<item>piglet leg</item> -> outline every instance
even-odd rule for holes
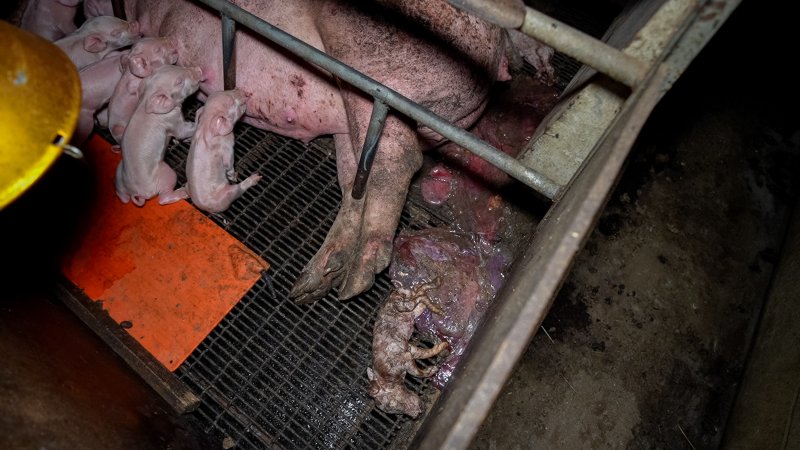
[[[189,139],[195,134],[196,124],[193,122],[184,121],[175,129],[174,133],[174,137],[179,140],[185,140]]]
[[[157,177],[158,181],[159,204],[163,205],[170,204],[189,197],[188,192],[183,188],[174,191],[174,188],[177,182],[177,175],[171,167],[162,160],[159,164]]]

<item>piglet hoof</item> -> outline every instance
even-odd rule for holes
[[[231,169],[230,169],[225,172],[227,180],[232,183],[236,183],[238,178],[238,174],[235,170]]]

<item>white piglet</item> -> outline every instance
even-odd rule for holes
[[[111,51],[131,45],[141,37],[138,21],[129,22],[110,16],[101,16],[86,21],[83,25],[71,34],[55,42],[56,45],[62,49],[79,69],[85,67],[102,59]]]
[[[197,90],[202,79],[201,69],[197,67],[187,68],[171,65],[164,65],[154,71],[152,75],[144,79],[140,87],[139,101],[122,138],[122,160],[118,166],[115,180],[117,195],[124,204],[131,200],[136,206],[143,206],[145,201],[158,195],[160,204],[169,204],[188,197],[185,190],[174,190],[177,179],[176,173],[164,160],[165,152],[171,136],[183,140],[192,137],[196,124],[184,120],[181,108],[183,101]]]
[[[204,106],[196,114],[196,128],[189,152],[186,165],[187,185],[183,188],[187,191],[195,206],[203,210],[215,213],[224,211],[248,189],[255,185],[262,177],[256,173],[236,185],[236,174],[234,166],[234,138],[233,127],[246,111],[246,96],[241,90],[213,92],[208,98]]]

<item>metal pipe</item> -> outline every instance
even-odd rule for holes
[[[647,64],[616,49],[603,42],[565,24],[536,11],[526,6],[526,15],[520,31],[562,52],[628,86],[635,87],[646,75],[648,68]]]
[[[375,99],[368,128],[357,171],[351,196],[357,200],[362,198],[365,192],[366,185],[377,150],[377,145],[381,136],[389,109],[387,105],[378,99]]]
[[[593,37],[533,9],[529,7],[520,7],[520,2],[506,0],[498,3],[485,0],[447,0],[450,4],[504,28],[518,29],[528,35],[630,87],[636,86],[644,77],[648,69],[645,63]]]
[[[236,58],[235,47],[236,21],[224,14],[221,14],[222,34],[223,73],[223,85],[225,90],[231,90],[236,88]]]
[[[114,16],[123,20],[126,20],[126,15],[124,7],[124,0],[112,0],[112,9]]]
[[[523,165],[517,160],[489,145],[462,129],[452,124],[394,91],[337,60],[275,27],[247,11],[224,0],[198,0],[263,36],[304,59],[315,64],[375,98],[384,102],[397,111],[430,128],[455,143],[461,146],[550,199],[556,197],[561,187],[543,175]]]

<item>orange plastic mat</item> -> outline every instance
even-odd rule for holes
[[[159,205],[157,199],[151,199],[142,208],[122,203],[115,194],[114,175],[121,156],[112,152],[109,142],[95,135],[86,147],[86,158],[97,175],[96,201],[74,248],[62,263],[63,274],[95,301],[101,301],[111,316],[172,372],[177,368],[254,284],[270,265],[185,201],[163,206]]]

